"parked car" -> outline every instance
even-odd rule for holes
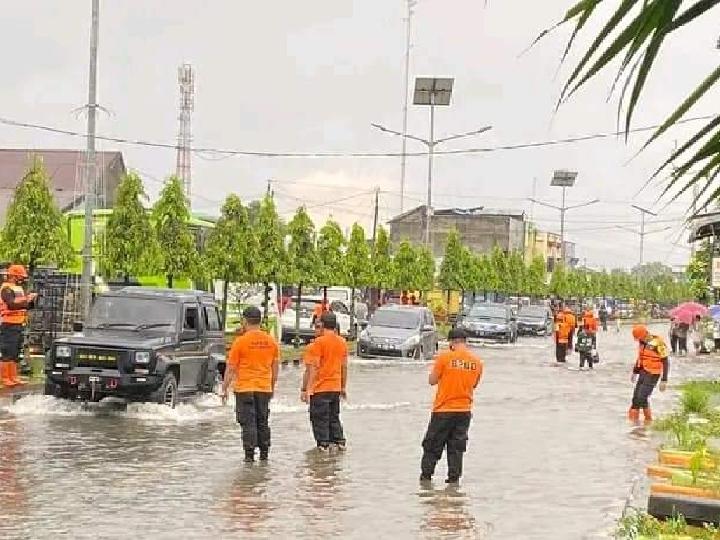
[[[475,304],[457,324],[461,328],[465,330],[469,338],[473,338],[503,341],[508,343],[512,343],[516,341],[518,336],[518,329],[517,320],[512,306],[504,304]]]
[[[55,340],[47,355],[45,393],[59,398],[97,401],[106,397],[116,397],[131,401],[150,401],[174,407],[180,396],[213,391],[225,371],[225,337],[221,325],[219,309],[212,295],[205,292],[129,287],[99,295],[94,302],[86,325],[76,325],[75,335]]]
[[[358,341],[358,356],[365,358],[375,356],[390,357],[420,358],[431,359],[438,348],[438,334],[433,315],[430,309],[424,307],[396,305],[387,305],[377,309],[370,319],[366,328],[360,333]]]
[[[518,335],[528,335],[541,336],[550,335],[553,330],[553,317],[551,312],[546,306],[530,305],[527,306],[523,305],[519,310],[517,320]]]
[[[314,330],[312,324],[312,319],[315,307],[323,301],[322,296],[303,296],[300,301],[300,319],[299,338],[306,343],[312,340],[314,336]],[[293,297],[281,316],[281,324],[282,328],[281,339],[284,344],[292,343],[295,337],[296,315],[297,297]],[[330,310],[336,315],[339,328],[341,335],[346,338],[350,336],[350,311],[347,305],[342,300],[333,300],[329,298],[328,302]]]

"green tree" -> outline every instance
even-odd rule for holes
[[[150,215],[142,203],[147,200],[142,181],[137,173],[127,173],[117,189],[113,211],[108,220],[104,233],[104,244],[102,265],[104,273],[114,276],[119,275],[123,277],[125,285],[129,283],[130,276],[148,275],[153,272],[158,252],[158,246]]]
[[[423,293],[431,290],[434,288],[435,276],[435,260],[431,251],[427,246],[418,246],[416,249],[417,273],[416,287]]]
[[[557,262],[554,266],[549,285],[549,291],[558,298],[563,298],[569,294],[569,287],[568,278],[565,266],[561,263]]]
[[[545,259],[540,255],[534,257],[527,269],[527,290],[526,292],[535,297],[541,297],[545,295],[547,287],[546,283],[547,267]]]
[[[292,220],[288,223],[287,230],[289,236],[288,253],[288,268],[285,276],[287,282],[297,284],[297,294],[295,312],[296,316],[295,325],[295,335],[294,346],[298,349],[300,342],[300,309],[303,286],[307,284],[315,284],[317,275],[318,262],[315,244],[315,227],[304,207],[299,207]]]
[[[378,227],[375,241],[373,247],[371,256],[372,282],[378,289],[378,294],[381,295],[384,287],[390,287],[394,282],[393,270],[394,268],[391,252],[389,238],[386,230],[382,227]]]
[[[698,300],[703,300],[707,299],[710,281],[712,258],[712,245],[708,240],[701,244],[700,248],[695,251],[689,262],[686,272],[688,280],[689,289],[693,297]]]
[[[440,266],[438,281],[441,288],[447,292],[448,298],[451,291],[460,289],[460,282],[467,263],[465,249],[461,242],[458,230],[453,228],[447,235],[446,245],[443,259]]]
[[[354,337],[356,333],[354,317],[355,307],[355,290],[368,285],[372,282],[373,276],[370,263],[370,251],[366,239],[364,230],[359,224],[355,223],[352,228],[346,251],[343,267],[345,274],[345,284],[351,288],[351,307],[350,311],[351,321],[351,331]]]
[[[256,241],[258,248],[254,262],[255,280],[264,285],[263,322],[266,327],[268,323],[270,285],[278,282],[285,267],[287,258],[284,246],[284,227],[277,213],[273,198],[268,195],[261,201],[254,225]]]
[[[487,300],[487,291],[497,291],[499,287],[499,278],[489,254],[484,254],[476,260],[477,267],[478,269],[476,283],[474,288],[477,290],[482,290],[484,294],[484,299]]]
[[[527,292],[527,283],[526,268],[523,255],[518,251],[513,251],[506,257],[507,286],[508,292],[520,295]]]
[[[317,258],[318,262],[317,273],[317,280],[319,284],[323,285],[323,296],[325,301],[327,301],[327,287],[333,285],[341,283],[345,274],[343,266],[345,261],[343,251],[345,244],[345,238],[340,227],[335,221],[329,220],[319,231],[317,242]]]
[[[396,252],[393,258],[393,265],[394,287],[403,291],[411,289],[416,283],[417,259],[417,253],[409,241],[405,240],[400,243]]]
[[[34,158],[27,171],[15,190],[7,211],[5,224],[2,231],[3,243],[3,256],[12,262],[26,265],[32,270],[39,264],[56,264],[61,267],[72,261],[73,253],[65,228],[65,220],[54,201],[50,191],[48,177],[40,158]]]
[[[600,29],[566,81],[559,101],[566,99],[610,67],[620,64],[613,85],[622,87],[619,100],[618,113],[625,111],[624,128],[629,133],[637,106],[663,45],[691,23],[709,19],[711,9],[718,5],[717,0],[622,0],[613,10],[597,9],[602,0],[578,0],[555,27],[568,23],[575,26],[563,56],[564,60],[578,36],[583,37],[587,28],[598,26]],[[720,171],[720,116],[714,116],[695,134],[677,148],[660,166],[655,173],[654,178],[668,168],[672,168],[671,179],[666,187],[666,192],[677,187],[675,198],[695,184],[703,186],[697,197],[706,201],[714,200],[720,191],[708,189]],[[684,117],[720,80],[720,67],[716,67],[665,120],[645,144],[644,149]],[[625,100],[627,90],[631,90],[629,100]],[[718,37],[714,34],[708,38],[713,42]],[[681,157],[681,165],[674,166]],[[677,185],[683,179],[683,185]]]
[[[195,270],[198,256],[194,238],[189,226],[191,216],[188,201],[184,194],[181,182],[177,177],[171,176],[166,182],[158,200],[152,209],[152,219],[154,223],[156,236],[159,248],[158,252],[159,266],[166,278],[168,287],[172,288],[175,279],[189,277]]]
[[[253,261],[256,254],[256,247],[255,240],[246,209],[237,195],[231,194],[226,199],[221,210],[221,214],[214,228],[210,231],[204,255],[204,259],[210,275],[223,280],[222,315],[223,322],[227,321],[227,310],[228,288],[230,282],[245,283],[252,281],[253,271]]]
[[[506,294],[511,293],[512,283],[509,275],[508,264],[508,256],[497,244],[492,250],[490,254],[490,260],[496,279],[496,291]]]

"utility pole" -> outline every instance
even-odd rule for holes
[[[84,227],[84,239],[82,257],[81,297],[82,314],[83,320],[87,320],[92,300],[93,254],[93,216],[97,187],[97,169],[95,144],[97,101],[97,69],[99,34],[99,0],[92,0],[89,73],[88,90],[88,108],[85,186],[84,199],[85,204]]]
[[[639,266],[642,266],[644,259],[644,238],[646,234],[645,227],[645,218],[646,214],[657,216],[657,214],[651,211],[636,205],[630,205],[634,208],[639,211],[641,215],[640,230],[640,243],[639,262]]]
[[[430,93],[430,128],[428,148],[428,175],[426,212],[425,233],[425,244],[433,251],[434,251],[431,244],[431,227],[432,205],[432,174],[434,151],[436,143],[434,139],[434,121],[435,99],[434,93]]]
[[[372,244],[374,248],[376,242],[377,232],[379,213],[379,199],[380,187],[375,187],[374,210],[373,228],[372,237]]]
[[[562,186],[562,203],[560,209],[560,255],[563,266],[566,262],[565,255],[565,242],[564,238],[565,222],[565,214],[567,210],[566,203],[566,186]]]
[[[402,145],[400,191],[400,213],[404,212],[404,198],[406,170],[407,124],[408,110],[409,76],[411,41],[412,17],[414,13],[412,8],[416,5],[416,0],[407,0],[406,31],[406,44],[404,74],[405,78],[404,83],[404,96],[402,133]]]

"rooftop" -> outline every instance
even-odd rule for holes
[[[522,218],[525,216],[525,212],[521,210],[497,209],[481,207],[472,207],[468,208],[457,208],[433,209],[433,216],[450,216],[465,217],[488,216],[504,216]],[[388,221],[391,223],[402,219],[419,211],[425,211],[427,205],[421,205],[396,216]]]

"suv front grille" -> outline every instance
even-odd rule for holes
[[[124,365],[128,354],[128,350],[106,348],[90,347],[78,347],[73,350],[73,362],[75,366],[82,367],[92,367],[108,369],[121,369],[120,366]]]

